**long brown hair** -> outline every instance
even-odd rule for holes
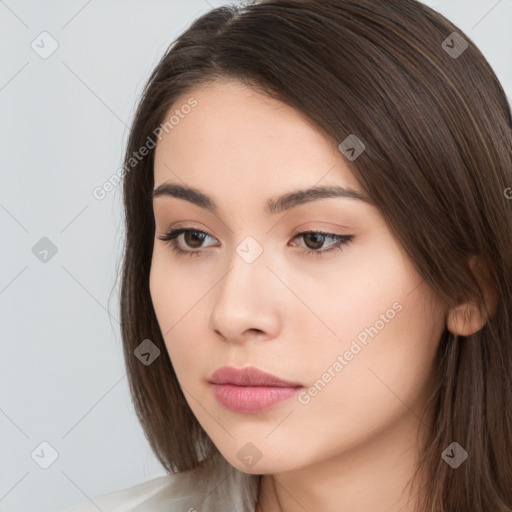
[[[123,260],[121,302],[121,331],[130,388],[136,411],[154,453],[169,472],[188,471],[220,455],[188,406],[167,353],[150,298],[149,277],[155,229],[151,199],[154,151],[135,159],[134,154],[155,140],[175,99],[210,81],[235,79],[300,111],[338,145],[353,133],[365,144],[365,151],[347,164],[423,277],[451,307],[470,297],[486,310],[482,289],[468,262],[473,255],[485,263],[486,275],[497,298],[497,307],[482,329],[470,336],[456,336],[445,329],[437,353],[437,387],[429,402],[435,405],[436,419],[416,472],[426,479],[418,500],[418,512],[512,512],[512,188],[512,115],[505,93],[488,62],[467,35],[435,11],[415,0],[266,0],[256,3],[215,8],[198,19],[170,45],[151,75],[139,102],[127,145],[123,186],[126,240]],[[455,470],[442,459],[442,452],[455,441],[469,453],[469,459]],[[161,351],[160,357],[146,367],[133,354],[144,339],[150,339]]]

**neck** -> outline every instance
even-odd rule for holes
[[[416,416],[406,411],[400,424],[368,440],[364,445],[360,445],[328,459],[299,469],[273,475],[262,475],[256,512],[295,512],[299,510],[321,510],[325,512],[349,511],[354,512],[413,512],[415,508],[417,490],[411,480],[418,463],[417,429],[421,428],[420,442],[423,443],[428,430],[425,423],[421,424]]]

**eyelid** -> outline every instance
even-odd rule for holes
[[[339,231],[344,231],[348,234],[353,228],[339,224],[327,223],[323,221],[318,220],[317,222],[313,221],[312,222],[304,223],[297,227],[292,230],[289,236],[294,236],[300,233],[309,232],[321,232],[325,234],[341,236],[345,235],[345,233]],[[320,224],[324,227],[319,227]]]
[[[331,228],[307,227],[303,225],[294,228],[288,236],[293,237],[300,233],[311,232],[319,232],[326,235],[344,236],[346,234],[337,232],[340,229],[350,231],[350,227],[336,224]],[[178,222],[167,227],[163,230],[163,234],[169,233],[171,231],[181,229],[189,229],[195,231],[202,232],[214,238],[216,238],[208,232],[206,228],[199,227],[196,225],[191,225],[186,222]]]
[[[316,233],[321,234],[327,236],[340,237],[347,237],[352,235],[331,231],[321,228],[316,228],[312,227],[310,228],[306,228],[302,225],[292,230],[292,232],[288,236],[291,238],[295,238],[298,234],[312,233]],[[200,228],[194,225],[190,225],[186,223],[178,223],[165,228],[162,236],[164,236],[172,231],[175,231],[183,229],[197,232],[202,233],[212,238],[218,239],[216,237],[209,233],[206,229]],[[347,230],[350,229],[343,226],[339,226]]]
[[[354,235],[349,235],[333,233],[321,230],[296,228],[293,232],[294,234],[290,235],[292,240],[300,236],[304,237],[309,234],[320,235],[337,241],[333,244],[329,245],[327,249],[320,250],[308,249],[307,247],[299,246],[299,254],[315,257],[324,257],[337,251],[341,251],[354,240]],[[208,246],[189,250],[180,248],[177,240],[182,234],[193,232],[215,239],[215,237],[204,230],[180,224],[169,228],[166,233],[158,238],[170,246],[172,251],[178,255],[183,256],[200,256]]]

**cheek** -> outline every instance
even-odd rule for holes
[[[152,258],[149,280],[149,286],[152,302],[162,333],[166,338],[166,333],[174,332],[175,328],[185,316],[194,314],[193,308],[203,292],[192,285],[192,281],[185,271],[181,271],[169,254],[170,249],[160,246],[155,246]]]
[[[355,335],[343,343],[344,353],[350,357],[340,374],[336,389],[331,390],[343,401],[347,410],[354,411],[360,420],[366,420],[370,417],[383,419],[405,411],[409,408],[419,415],[422,401],[431,383],[434,367],[434,361],[438,345],[444,326],[441,312],[430,300],[430,292],[425,283],[406,297],[400,297],[398,308],[390,308],[380,321],[378,316],[368,320],[366,326]],[[386,300],[376,313],[385,312]]]
[[[310,400],[315,414],[332,416],[333,422],[345,420],[336,420],[336,413],[329,411],[324,405],[337,403],[347,416],[353,416],[352,421],[368,421],[369,415],[378,423],[378,418],[407,409],[405,404],[414,406],[431,382],[433,363],[440,338],[444,328],[443,311],[437,298],[427,284],[398,251],[382,251],[380,259],[374,257],[375,252],[369,251],[367,257],[361,254],[357,264],[360,270],[329,284],[330,307],[325,311],[336,334],[329,344],[319,340],[309,352],[311,371],[308,376],[311,386],[320,379],[318,397]],[[324,381],[329,380],[329,372],[336,375],[324,387]]]
[[[330,279],[324,279],[321,288],[321,293],[317,293],[317,310],[322,312],[322,316],[335,333],[337,343],[344,344],[357,336],[362,342],[370,337],[369,330],[376,331],[373,327],[377,322],[377,331],[387,330],[388,325],[394,322],[399,315],[398,311],[409,292],[422,280],[406,268],[400,254],[392,243],[383,236],[384,240],[377,240],[367,246],[362,243],[344,256],[337,269],[332,271]]]
[[[159,253],[161,251],[155,248],[153,254],[150,271],[149,282],[150,293],[153,306],[162,334],[165,334],[172,327],[174,314],[175,300],[173,300],[173,294],[176,293],[178,283],[173,283],[172,278],[175,274],[171,272],[166,272],[166,268],[164,264],[164,259]]]
[[[198,360],[198,355],[203,349],[204,342],[197,333],[198,314],[201,309],[199,301],[204,294],[206,290],[198,290],[190,286],[192,280],[183,272],[178,272],[168,264],[169,258],[159,249],[154,250],[149,279],[149,288],[154,310],[167,350],[177,376],[180,381],[188,375],[192,376],[194,372],[190,371]]]
[[[346,350],[350,348],[352,338],[348,337],[341,343],[324,348],[330,353],[330,357],[319,356],[319,351],[310,354],[309,366],[316,369],[309,374],[307,394],[300,405],[296,405],[295,430],[292,435],[285,429],[279,433],[279,443],[296,442],[300,444],[303,438],[311,438],[311,432],[317,432],[321,427],[322,437],[315,436],[315,443],[328,454],[335,449],[345,450],[375,436],[403,417],[417,425],[426,398],[431,390],[435,353],[442,330],[442,317],[428,314],[428,307],[423,297],[413,297],[414,293],[401,300],[402,308],[373,338],[370,334],[366,345],[359,343],[360,348],[349,351],[351,359],[344,358],[342,365],[336,356],[343,356]]]

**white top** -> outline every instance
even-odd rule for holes
[[[97,496],[91,501],[82,502],[74,507],[62,512],[98,512],[99,508],[103,512],[218,512],[222,511],[239,512],[255,512],[260,479],[259,475],[254,475],[241,472],[225,461],[209,479],[203,469],[199,468],[186,472],[164,475],[128,488],[118,490]]]

